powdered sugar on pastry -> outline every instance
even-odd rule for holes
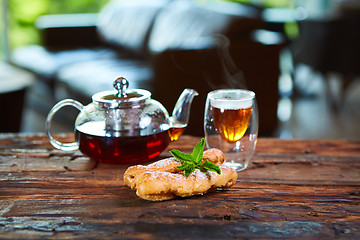
[[[214,172],[210,172],[204,173],[197,169],[187,178],[181,173],[157,172],[146,172],[140,175],[138,179],[136,195],[147,200],[158,201],[171,199],[177,196],[183,197],[187,197],[195,195],[203,194],[214,188],[227,188],[235,184],[237,177],[237,173],[231,168],[223,165],[219,167],[223,173],[220,175]]]
[[[168,158],[166,159],[160,160],[151,164],[146,166],[142,165],[138,165],[129,167],[125,172],[124,175],[124,180],[127,186],[128,186],[132,189],[136,188],[136,184],[137,182],[136,178],[140,175],[145,172],[169,172],[174,173],[182,171],[176,167],[181,165],[181,163],[174,158]]]
[[[227,188],[235,184],[237,177],[237,173],[232,168],[222,165],[225,159],[224,155],[219,149],[211,149],[204,151],[203,161],[209,160],[220,167],[221,171],[221,175],[211,171],[205,173],[196,168],[187,179],[183,172],[176,167],[182,164],[174,158],[169,158],[155,162],[146,166],[140,165],[129,167],[124,174],[124,182],[132,189],[136,189],[136,195],[147,200],[158,201],[172,199],[177,196],[186,197],[205,193],[214,188]]]

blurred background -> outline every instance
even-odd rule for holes
[[[119,76],[124,76],[130,81],[130,88],[142,88],[150,90],[153,98],[159,100],[170,112],[183,88],[195,88],[200,94],[194,101],[186,134],[203,136],[202,124],[206,93],[216,88],[245,88],[253,90],[257,95],[260,119],[259,137],[318,139],[324,138],[360,140],[360,1],[354,0],[158,0],[150,1],[134,0],[1,0],[0,103],[0,132],[45,132],[45,119],[52,106],[62,99],[71,98],[86,104],[91,103],[91,96],[96,92],[112,89],[112,82]],[[54,131],[63,132],[73,132],[77,109],[65,108],[55,116]]]

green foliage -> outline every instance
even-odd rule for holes
[[[47,1],[51,1],[48,11],[49,9],[48,14],[53,14],[74,13],[96,13],[110,0],[51,0],[45,0]]]
[[[35,23],[38,17],[45,14],[56,14],[79,13],[97,13],[110,0],[8,0],[9,36],[10,47],[12,48],[23,45],[40,43],[39,34],[35,26]]]
[[[299,30],[298,25],[294,20],[293,22],[289,22],[285,23],[284,30],[286,34],[289,39],[295,39],[299,34]]]

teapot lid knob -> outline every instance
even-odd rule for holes
[[[115,80],[113,85],[116,90],[118,91],[116,95],[117,95],[118,98],[126,98],[127,96],[126,91],[127,87],[128,89],[129,83],[124,77],[120,77]]]
[[[151,94],[149,91],[142,89],[127,89],[129,85],[128,80],[123,77],[118,77],[113,83],[113,85],[116,90],[98,92],[92,96],[93,102],[96,102],[100,107],[108,109],[123,108],[144,103],[148,99],[150,98]]]

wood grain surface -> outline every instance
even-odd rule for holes
[[[204,195],[161,202],[152,202],[138,198],[134,192],[124,185],[123,174],[127,166],[98,164],[83,156],[79,151],[69,152],[55,150],[49,143],[45,135],[41,134],[22,135],[18,134],[0,134],[0,239],[175,239],[326,239],[360,239],[360,142],[340,140],[297,140],[259,139],[256,152],[248,169],[238,174],[238,182],[228,190],[219,190]],[[168,150],[176,148],[190,153],[193,147],[201,138],[182,135],[179,141],[171,143],[169,147],[159,158],[170,157]],[[63,141],[73,141],[72,134],[57,135]]]

